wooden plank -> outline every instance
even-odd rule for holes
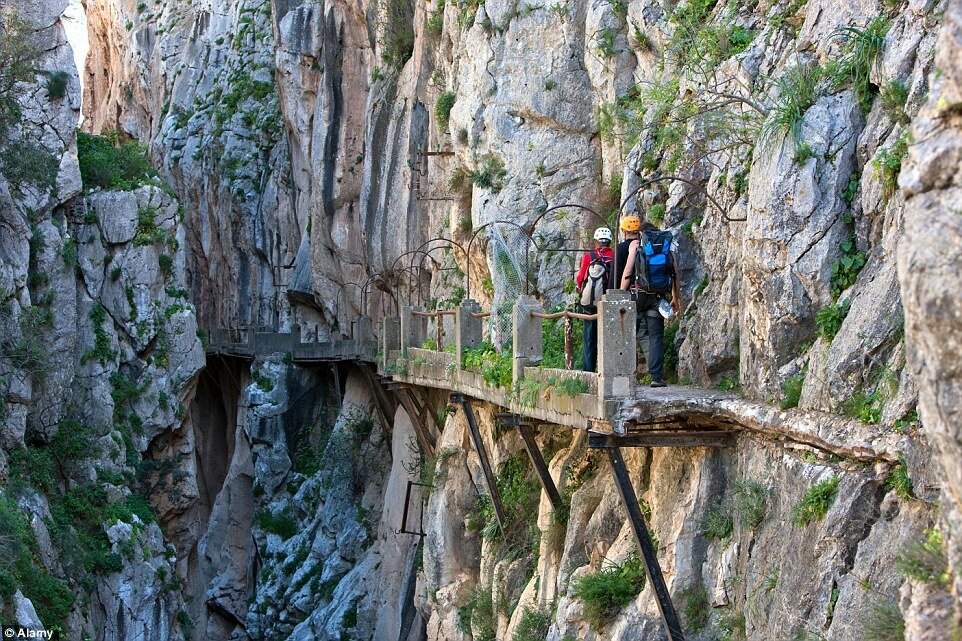
[[[608,449],[624,447],[681,447],[685,448],[700,447],[733,447],[736,443],[737,432],[731,431],[697,432],[687,432],[683,431],[673,432],[660,431],[651,433],[632,433],[625,436],[590,434],[588,440],[588,448]]]
[[[426,430],[421,417],[414,406],[409,395],[405,389],[399,389],[395,393],[405,411],[408,415],[413,425],[421,448],[424,453],[429,456],[434,456],[435,444]]]
[[[627,511],[634,535],[641,550],[649,585],[654,592],[664,628],[669,641],[684,641],[684,637],[677,614],[671,600],[650,534],[619,448],[615,447],[607,450],[610,464],[615,477],[617,487]]]

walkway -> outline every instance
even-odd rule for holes
[[[641,553],[669,641],[685,640],[621,451],[622,447],[731,447],[741,435],[856,463],[897,464],[896,438],[861,422],[821,412],[780,409],[773,405],[745,399],[729,392],[674,385],[660,389],[637,386],[636,371],[635,306],[625,293],[611,289],[598,306],[598,373],[540,367],[543,353],[542,321],[571,314],[545,314],[537,300],[525,295],[516,301],[513,312],[512,371],[510,386],[490,384],[480,371],[464,367],[466,350],[482,345],[482,321],[487,316],[474,301],[467,300],[456,310],[428,311],[406,306],[399,317],[384,318],[376,334],[369,316],[356,319],[350,340],[302,343],[300,333],[213,331],[208,354],[252,360],[268,354],[287,353],[295,364],[347,361],[361,364],[381,411],[389,417],[402,405],[414,425],[422,453],[433,456],[440,428],[424,388],[449,390],[451,402],[462,406],[499,525],[504,526],[497,483],[470,399],[477,399],[504,408],[497,420],[520,431],[522,442],[549,500],[555,505],[560,496],[531,431],[532,424],[551,423],[589,431],[588,446],[605,450]],[[434,346],[443,346],[443,320],[452,315],[454,323],[453,350],[428,349],[428,321],[433,319]],[[410,480],[401,531],[421,536],[425,533],[406,529],[411,485],[418,482]],[[565,339],[567,360],[571,362],[570,324]]]

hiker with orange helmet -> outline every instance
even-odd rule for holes
[[[626,239],[617,246],[617,263],[623,270],[620,285],[621,289],[628,291],[637,305],[636,328],[636,339],[645,357],[651,377],[651,387],[664,387],[664,324],[667,317],[678,312],[681,298],[676,255],[677,243],[670,232],[662,232],[650,222],[642,224],[638,215],[630,215],[622,219],[620,227]],[[671,295],[670,306],[667,301],[669,291]]]

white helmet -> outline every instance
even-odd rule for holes
[[[599,241],[606,240],[610,242],[612,239],[612,233],[610,229],[606,227],[599,227],[594,233],[594,240]]]

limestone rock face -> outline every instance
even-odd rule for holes
[[[946,8],[945,21],[936,49],[935,65],[940,71],[926,102],[912,126],[913,143],[909,148],[908,160],[899,181],[905,200],[905,232],[898,254],[899,279],[905,304],[906,352],[909,368],[918,379],[920,414],[941,464],[943,522],[949,534],[949,557],[956,565],[962,557],[962,473],[958,464],[962,443],[958,422],[952,417],[957,411],[960,387],[959,369],[960,303],[955,291],[944,284],[957,278],[961,267],[958,248],[962,238],[958,213],[962,189],[962,125],[957,116],[962,100],[962,70],[959,66],[959,56],[962,51],[962,3],[952,1]],[[954,588],[957,596],[962,589],[962,584],[956,575]]]

